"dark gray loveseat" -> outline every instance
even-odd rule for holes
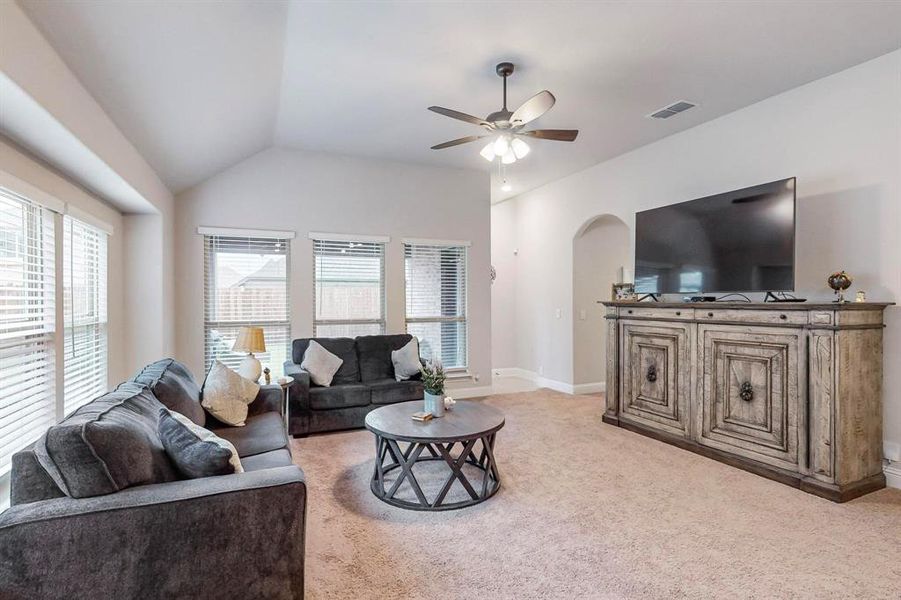
[[[130,381],[75,411],[41,440],[12,458],[11,507],[0,515],[0,597],[4,600],[46,599],[175,598],[244,598],[301,599],[303,595],[306,489],[302,470],[293,464],[284,422],[282,388],[262,385],[244,427],[227,427],[206,414],[200,404],[201,389],[186,368],[170,358],[149,365]],[[245,473],[183,480],[171,464],[156,434],[160,409],[164,405],[213,430],[236,445]],[[99,446],[106,454],[85,453],[83,447],[95,449]],[[46,464],[48,455],[53,457],[48,471],[39,461],[39,454]],[[69,464],[65,470],[53,469],[59,464]]]
[[[405,381],[396,381],[391,352],[400,349],[413,338],[408,334],[364,336],[354,338],[304,338],[294,340],[292,346],[292,359],[284,364],[285,373],[294,378],[289,395],[289,430],[292,435],[298,436],[310,433],[363,427],[366,414],[381,405],[423,399],[424,391],[420,375]],[[329,388],[312,384],[309,374],[300,367],[311,339],[315,340],[325,348],[343,360]]]

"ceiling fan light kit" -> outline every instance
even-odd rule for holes
[[[499,158],[499,165],[511,164],[528,155],[531,149],[521,136],[557,141],[573,142],[578,134],[578,130],[539,130],[523,131],[524,127],[547,112],[555,104],[555,97],[549,91],[544,90],[534,95],[512,113],[507,108],[507,78],[514,72],[514,65],[509,62],[501,62],[496,67],[496,73],[503,78],[503,106],[501,110],[491,113],[484,120],[458,111],[437,106],[430,106],[429,110],[445,116],[480,126],[488,132],[484,135],[476,135],[460,138],[432,146],[434,151],[490,137],[494,138],[480,150],[480,155],[488,161],[492,162]]]

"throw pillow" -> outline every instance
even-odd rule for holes
[[[396,381],[404,381],[419,373],[421,368],[418,339],[414,336],[408,343],[398,350],[392,351],[391,357],[394,368]]]
[[[231,443],[208,430],[192,422],[188,417],[164,408],[160,410],[159,435],[166,452],[180,473],[188,479],[244,472],[235,448]]]
[[[329,387],[335,374],[343,363],[342,359],[330,352],[314,340],[311,340],[307,349],[304,354],[303,360],[301,364],[301,368],[308,372],[312,381],[316,384],[325,387]]]
[[[234,426],[244,426],[248,411],[248,405],[254,401],[260,389],[260,385],[243,377],[217,360],[213,364],[203,385],[201,405],[214,417],[226,424]]]
[[[167,455],[158,434],[159,411],[163,406],[146,386],[128,382],[75,410],[60,423],[49,428],[36,444],[34,448],[37,459],[62,492],[73,498],[84,498],[112,493],[134,486],[175,481],[180,477]]]

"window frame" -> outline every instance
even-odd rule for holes
[[[109,312],[108,308],[109,288],[109,236],[105,231],[85,221],[69,214],[62,216],[63,240],[63,278],[62,282],[63,302],[62,342],[63,346],[63,413],[68,414],[104,393],[108,389],[109,369]],[[90,283],[94,292],[92,300],[96,313],[88,320],[82,319],[74,323],[74,279],[77,275],[69,270],[74,268],[73,259],[76,228],[82,230],[82,235],[96,236],[96,279]],[[70,368],[73,364],[74,341],[78,330],[97,328],[94,348],[100,355],[100,365],[87,365],[92,371],[87,385],[74,386],[69,377],[80,373],[70,373]]]
[[[446,373],[458,375],[468,373],[471,359],[470,346],[470,323],[469,314],[470,292],[470,270],[469,266],[471,242],[465,241],[419,239],[403,239],[405,308],[404,312],[405,324],[405,331],[410,334],[409,325],[420,323],[463,323],[463,328],[465,340],[463,347],[464,360],[462,365],[444,365]],[[411,317],[409,313],[410,306],[409,301],[407,267],[408,248],[425,247],[439,249],[449,249],[462,250],[463,260],[463,270],[462,283],[463,291],[462,316],[445,317],[445,316]]]
[[[12,202],[21,204],[24,228],[21,240],[16,240],[15,244],[30,249],[23,254],[24,260],[33,262],[23,269],[29,282],[36,271],[40,273],[39,293],[31,285],[25,288],[25,298],[40,298],[41,318],[24,331],[14,333],[0,343],[0,352],[11,358],[38,354],[39,358],[22,363],[31,377],[20,382],[24,396],[16,402],[28,401],[14,412],[25,412],[24,416],[10,419],[8,424],[19,435],[11,435],[4,446],[10,449],[4,452],[9,461],[0,461],[0,481],[6,481],[11,472],[11,456],[39,438],[45,428],[59,421],[62,410],[62,392],[60,384],[61,344],[61,280],[60,247],[61,219],[59,213],[5,186],[0,189],[1,194]],[[36,385],[37,371],[41,373],[41,390],[36,394],[30,393]],[[37,271],[32,270],[35,262],[41,265]]]
[[[104,345],[103,376],[98,382],[96,392],[88,401],[109,391],[109,237],[113,232],[113,227],[90,213],[56,198],[18,178],[0,171],[0,193],[10,199],[30,205],[40,215],[43,238],[38,242],[43,249],[42,259],[45,271],[41,279],[46,291],[43,303],[47,304],[42,333],[10,336],[0,347],[9,350],[25,345],[43,344],[47,359],[39,368],[46,371],[43,395],[36,401],[46,406],[42,410],[46,413],[45,426],[51,426],[59,422],[71,411],[66,410],[65,394],[66,382],[65,373],[68,362],[66,358],[67,316],[65,303],[66,283],[65,265],[71,254],[71,246],[66,243],[66,219],[97,234],[106,250],[101,253],[103,261],[96,263],[100,276],[97,289],[102,288],[106,296],[100,321],[103,332]],[[0,466],[0,509],[6,504],[11,465]],[[9,440],[10,455],[22,449],[39,437],[29,429],[28,435]],[[41,434],[47,428],[41,424]]]
[[[264,331],[276,329],[284,331],[285,345],[284,353],[286,360],[291,358],[291,257],[293,232],[283,231],[246,230],[202,227],[197,230],[203,237],[204,274],[203,295],[203,338],[204,370],[208,372],[214,360],[237,363],[242,353],[210,354],[209,336],[212,329],[233,329],[243,327],[262,327]],[[236,320],[210,319],[211,309],[210,302],[216,299],[210,297],[210,291],[215,289],[215,256],[222,243],[228,244],[257,243],[261,245],[283,243],[285,252],[278,252],[273,254],[285,254],[285,318],[276,320],[257,319],[247,320]],[[265,336],[267,354],[271,353],[271,344],[275,341],[271,334]],[[270,368],[280,371],[284,366],[271,363]],[[254,254],[250,252],[233,252],[237,254]]]
[[[319,335],[319,327],[370,325],[378,325],[380,330],[374,335],[384,335],[387,331],[387,279],[386,275],[387,247],[390,238],[379,236],[309,233],[312,244],[312,331],[314,337],[328,337]],[[318,294],[320,287],[317,272],[317,244],[345,244],[365,244],[378,246],[379,250],[378,256],[380,261],[379,275],[380,317],[376,318],[321,319],[317,318]],[[354,336],[368,334],[355,334]]]

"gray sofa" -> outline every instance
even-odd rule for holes
[[[302,470],[293,464],[285,427],[282,389],[278,386],[262,386],[244,427],[227,427],[206,414],[200,404],[201,390],[188,370],[178,362],[168,358],[147,366],[131,380],[74,412],[36,443],[12,457],[11,507],[0,515],[0,597],[4,600],[32,599],[185,598],[245,598],[300,599],[303,595],[306,488]],[[156,433],[160,408],[165,405],[233,442],[241,458],[245,473],[182,480],[168,458]]]
[[[413,338],[408,334],[363,336],[355,338],[303,338],[294,340],[292,346],[292,360],[286,361],[284,368],[286,374],[294,378],[289,395],[289,432],[296,437],[311,433],[363,427],[366,414],[378,406],[400,402],[423,399],[424,391],[419,374],[406,381],[396,381],[390,352],[400,349]],[[300,365],[311,339],[342,359],[343,363],[336,373],[329,388],[311,384],[310,376]]]

